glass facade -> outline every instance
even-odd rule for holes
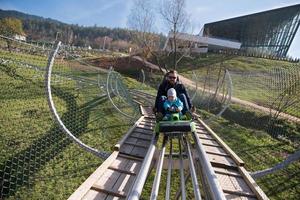
[[[272,55],[280,57],[284,57],[286,56],[292,42],[299,27],[300,21],[300,4],[286,7],[243,16],[229,19],[211,23],[205,24],[203,34],[205,36],[228,39],[238,41],[242,43],[241,50],[244,50],[249,53],[258,53],[268,55]]]

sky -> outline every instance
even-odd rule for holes
[[[0,0],[0,8],[6,10],[15,10],[29,14],[55,19],[66,23],[75,24],[86,26],[93,26],[120,27],[124,28],[127,27],[127,19],[134,0]],[[190,16],[194,34],[198,33],[204,24],[207,23],[240,16],[291,5],[299,4],[300,0],[212,0],[186,0],[186,9]],[[298,31],[287,55],[300,58],[300,29]],[[167,29],[160,20],[161,16],[157,15],[157,25],[156,29],[158,32],[168,33]],[[152,0],[157,11],[160,4],[160,0]]]

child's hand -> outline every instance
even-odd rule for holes
[[[172,112],[176,111],[176,109],[172,106],[173,107],[169,107],[169,111]]]

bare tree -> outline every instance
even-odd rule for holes
[[[173,44],[174,48],[173,47],[174,52],[173,57],[173,61],[174,69],[176,69],[178,63],[177,60],[177,35],[179,32],[183,32],[187,27],[189,23],[189,18],[185,9],[185,0],[163,0],[159,11],[163,18],[165,22],[165,23],[170,29],[171,34],[173,38],[172,39]],[[180,59],[181,60],[182,56]]]
[[[138,46],[137,52],[142,54],[143,61],[149,57],[154,56],[157,60],[159,56],[155,53],[159,48],[160,38],[157,34],[153,34],[155,25],[155,12],[150,0],[134,0],[132,8],[127,20],[127,24],[129,28],[135,30],[130,32],[134,41]],[[163,71],[160,66],[159,66],[161,71]]]
[[[150,0],[134,0],[130,15],[128,16],[127,23],[129,28],[134,30],[136,31],[130,33],[133,34],[134,42],[139,46],[141,50],[146,50],[150,48],[153,44],[154,43],[153,38],[153,34],[151,34],[154,30],[155,15]]]

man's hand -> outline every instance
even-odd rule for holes
[[[157,112],[157,108],[155,107],[153,107],[152,110],[154,114]]]
[[[196,110],[195,106],[193,104],[190,110],[193,114]]]

